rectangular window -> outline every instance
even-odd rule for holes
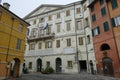
[[[29,49],[31,50],[35,50],[35,44],[33,43],[31,43]]]
[[[33,28],[31,31],[31,33],[30,37],[36,37],[37,32],[36,34],[37,31],[37,28]]]
[[[33,23],[34,26],[36,24],[36,20],[34,20]]]
[[[70,31],[71,29],[70,22],[67,22],[66,25],[67,31]]]
[[[111,19],[112,21],[112,26],[115,27],[120,25],[120,16],[118,16],[116,17]]]
[[[57,24],[57,33],[61,32],[60,31],[60,24]]]
[[[47,61],[46,64],[47,67],[50,67],[50,61]]]
[[[83,45],[83,37],[79,37],[79,45]]]
[[[29,62],[29,69],[32,69],[32,62]]]
[[[56,47],[59,48],[60,48],[60,40],[57,40],[56,43]]]
[[[60,13],[57,13],[57,19],[61,18],[60,17]]]
[[[38,45],[38,49],[42,49],[42,43],[39,43]]]
[[[72,61],[68,61],[67,63],[69,68],[72,68],[73,66]]]
[[[71,46],[71,39],[69,39],[71,38],[67,39],[67,45],[68,47]]]
[[[101,14],[102,16],[106,15],[106,10],[104,6],[101,10]]]
[[[21,48],[21,44],[22,40],[21,39],[17,39],[16,48],[18,50],[22,49]]]
[[[49,22],[51,19],[52,21],[52,16],[50,14],[48,17]]]
[[[67,10],[66,13],[66,17],[69,16],[70,16],[70,10]]]
[[[45,19],[44,18],[40,18],[39,20],[40,24],[41,22],[45,22]]]
[[[104,4],[104,0],[100,0],[100,5]]]
[[[20,24],[18,30],[20,32],[24,31],[23,30],[23,26],[24,25]]]
[[[45,44],[45,48],[52,48],[52,41],[47,41]]]
[[[118,6],[117,0],[111,0],[112,9],[116,9]]]
[[[87,9],[86,3],[84,6],[84,11],[88,10]]]
[[[92,16],[92,22],[96,21],[96,15],[94,13]]]
[[[46,34],[48,35],[51,34],[51,26],[49,26],[46,30]]]
[[[89,27],[89,23],[88,18],[85,18],[85,27]]]
[[[76,8],[76,12],[77,14],[81,12],[80,10],[80,6],[79,8]]]
[[[87,35],[87,44],[90,44],[90,35]]]
[[[0,10],[0,19],[1,21],[2,12]]]
[[[99,26],[95,28],[92,30],[92,35],[95,36],[100,34],[100,30]]]
[[[107,21],[103,23],[104,29],[105,32],[109,30],[109,25]]]
[[[91,12],[95,11],[94,10],[94,5],[92,5],[90,9],[91,9]]]

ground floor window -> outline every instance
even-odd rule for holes
[[[32,62],[29,62],[29,69],[32,69]]]
[[[67,64],[69,68],[72,68],[73,66],[72,61],[68,61]]]

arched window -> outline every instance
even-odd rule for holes
[[[107,44],[102,44],[101,48],[99,49],[102,51],[106,50],[110,50],[110,46]]]

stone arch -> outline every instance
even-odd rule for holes
[[[15,77],[19,77],[20,67],[20,59],[16,58],[15,58],[11,61],[10,70],[10,76]]]
[[[109,45],[105,43],[106,44],[102,44],[100,48],[101,51],[110,50],[110,46]]]

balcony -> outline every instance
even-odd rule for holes
[[[37,36],[31,36],[27,38],[27,42],[29,43],[30,42],[38,41],[42,40],[53,39],[55,35],[55,33],[49,33],[47,34],[40,34]]]

